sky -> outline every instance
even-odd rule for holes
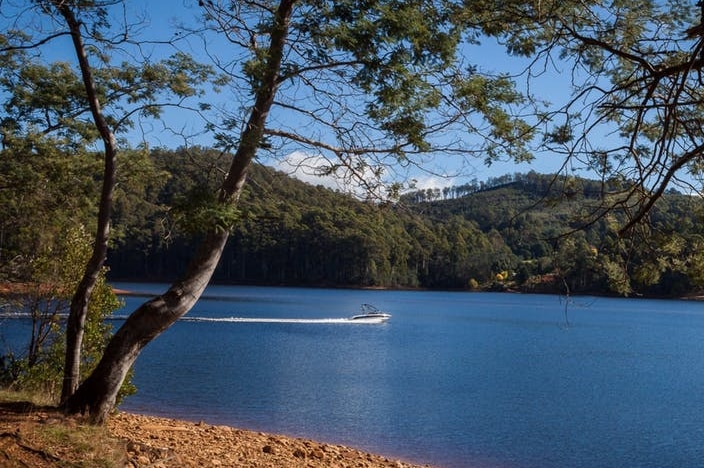
[[[449,159],[436,159],[424,164],[430,172],[414,171],[399,171],[399,176],[415,179],[417,188],[441,187],[465,183],[471,179],[485,180],[492,177],[533,170],[544,173],[554,172],[561,168],[563,161],[561,156],[540,153],[532,163],[517,164],[511,161],[496,161],[487,167],[481,159],[467,161],[460,166]],[[124,14],[132,20],[138,19],[141,24],[134,32],[137,37],[158,40],[175,37],[175,25],[192,22],[198,13],[197,0],[154,0],[147,2],[128,0]],[[185,133],[193,136],[188,143],[211,147],[213,140],[211,135],[202,132],[203,122],[191,113],[176,109],[168,109],[164,112],[163,121],[142,121],[129,138],[133,145],[145,139],[152,146],[178,147],[185,143],[184,138],[175,133]],[[516,74],[525,68],[526,62],[506,55],[500,46],[486,41],[480,46],[473,46],[465,51],[469,62],[476,64],[481,70],[492,71],[507,70]],[[568,89],[560,70],[551,69],[531,86],[531,91],[541,97],[549,96],[554,99],[567,98]],[[309,163],[316,155],[303,154],[299,151],[292,151],[275,160],[266,161],[289,173],[293,164],[307,157]],[[51,53],[59,60],[75,61],[71,44],[67,41],[59,41],[53,44]],[[312,176],[310,171],[298,171],[298,177],[312,183],[318,183],[345,190],[345,186],[336,181],[321,179]],[[178,43],[185,51],[205,60],[202,43],[195,39]],[[141,51],[148,55],[153,54],[155,59],[163,54],[161,46],[145,46]],[[224,45],[212,48],[224,56],[231,50]],[[222,101],[226,94],[209,94],[213,100]],[[442,173],[451,174],[461,173],[461,177],[441,177]],[[117,22],[122,12],[116,11]],[[16,0],[14,5],[22,5],[22,1]],[[176,130],[170,132],[165,126]]]
[[[464,183],[472,179],[484,180],[494,177],[533,170],[543,173],[550,173],[560,170],[564,161],[560,155],[540,154],[533,162],[518,164],[512,161],[497,161],[488,166],[480,159],[464,162],[461,166],[445,160],[436,160],[428,163],[429,173],[414,171],[406,176],[417,180],[417,188],[438,187]],[[154,0],[143,4],[145,19],[149,23],[146,32],[156,38],[167,37],[173,30],[175,25],[183,23],[185,19],[193,18],[194,13],[198,11],[197,0]],[[507,71],[518,74],[526,68],[528,61],[508,56],[500,46],[488,40],[479,46],[468,47],[465,53],[469,62],[476,64],[484,71]],[[544,75],[531,84],[531,91],[543,99],[562,100],[567,99],[569,90],[563,74],[564,70],[552,68],[547,70]],[[303,157],[299,152],[295,151],[286,155],[283,160],[269,162],[286,171],[291,169],[291,165]],[[341,188],[339,181],[323,180],[310,175],[310,169],[307,174],[303,171],[298,171],[297,177],[313,183],[320,183],[335,188]],[[167,146],[174,146],[183,143],[178,137],[170,137],[169,132],[158,134],[159,128],[155,124],[156,140]],[[197,57],[203,52],[198,41],[192,41],[185,49]],[[199,128],[200,122],[189,120],[187,115],[182,125],[195,131]],[[461,172],[462,176],[458,178],[437,176],[443,172],[450,174]],[[206,146],[213,140],[208,134],[199,141]],[[219,50],[225,55],[229,52],[226,44]],[[523,88],[526,80],[520,77],[517,81]],[[216,95],[214,99],[223,99]]]

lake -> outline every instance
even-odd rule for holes
[[[385,455],[440,467],[677,467],[702,465],[704,458],[704,302],[576,297],[567,302],[558,296],[481,293],[341,290],[211,286],[185,320],[177,323],[147,347],[137,361],[134,379],[139,393],[125,400],[122,409],[346,444]],[[386,324],[350,324],[324,320],[351,316],[367,301],[393,315]],[[118,288],[149,293],[161,292],[166,286],[119,283]],[[127,296],[125,314],[145,298]],[[287,320],[257,322],[257,318]]]

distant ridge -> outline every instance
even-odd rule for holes
[[[649,235],[646,242],[616,238],[614,228],[626,219],[623,209],[605,214],[611,196],[626,186],[624,181],[601,182],[572,176],[541,175],[535,172],[509,175],[443,189],[421,190],[402,195],[398,203],[361,201],[351,196],[319,186],[309,185],[271,168],[255,165],[240,204],[240,215],[213,281],[230,284],[342,287],[508,290],[536,292],[679,296],[696,292],[701,281],[691,266],[697,264],[704,236],[697,215],[703,209],[698,199],[671,192],[657,205],[650,218],[656,235]],[[202,165],[219,165],[220,153],[203,150],[196,167],[192,150],[188,156],[176,150],[158,150],[151,155],[158,169],[170,174],[166,186],[152,193],[146,204],[132,207],[124,204],[117,206],[115,228],[123,235],[108,257],[111,280],[168,281],[184,268],[198,236],[172,223],[165,210],[180,203],[175,193],[200,193],[213,182],[203,177]],[[668,261],[662,256],[677,244],[677,262]],[[154,207],[151,214],[144,206]]]

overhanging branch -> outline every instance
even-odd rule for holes
[[[668,168],[656,189],[647,199],[647,201],[629,221],[626,225],[619,230],[619,235],[623,235],[643,219],[652,208],[659,198],[662,196],[675,175],[680,169],[695,158],[704,154],[704,144],[701,144],[683,155]]]

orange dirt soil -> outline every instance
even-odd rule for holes
[[[116,466],[128,468],[213,467],[259,467],[263,468],[288,467],[325,468],[329,467],[352,468],[418,468],[418,465],[367,453],[348,447],[221,426],[119,412],[109,418],[100,445],[111,446],[105,450],[117,464],[99,466]],[[81,428],[83,424],[80,418],[66,417],[52,408],[37,407],[27,403],[0,403],[0,467],[30,467],[96,466],[99,455],[74,443],[61,444],[44,436],[48,432],[59,433],[66,428]]]

